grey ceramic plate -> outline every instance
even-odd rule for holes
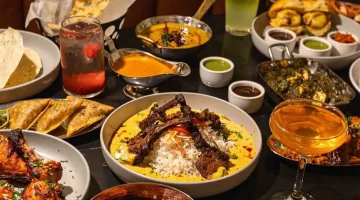
[[[66,139],[73,138],[78,136],[83,135],[101,127],[106,118],[102,119],[102,120],[95,123],[83,130],[77,134],[69,137],[66,136],[67,120],[64,122],[57,128],[49,133],[49,134],[57,137],[61,139]],[[5,104],[0,104],[0,110],[5,110],[11,107],[21,101],[17,101],[13,102]],[[37,122],[29,129],[31,130],[35,130]],[[63,100],[65,99],[52,99],[52,101]]]
[[[62,190],[66,198],[70,200],[79,200],[84,199],[90,183],[90,172],[89,167],[87,162],[81,153],[74,147],[70,144],[62,140],[50,135],[38,133],[38,132],[24,130],[23,133],[26,140],[32,149],[33,147],[37,153],[44,158],[54,160],[60,162],[63,168],[63,174],[61,179],[59,183],[63,189]],[[0,130],[0,134],[7,136],[10,135],[10,130]]]

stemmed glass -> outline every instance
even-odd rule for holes
[[[273,195],[272,199],[280,200],[281,199],[315,199],[308,194],[302,192],[302,185],[307,162],[307,158],[311,156],[324,154],[335,150],[343,144],[348,136],[348,126],[346,118],[340,110],[333,106],[326,103],[308,99],[291,99],[283,102],[276,106],[270,117],[269,125],[274,136],[283,144],[288,148],[299,154],[299,162],[295,185],[292,191],[287,191],[279,192]]]

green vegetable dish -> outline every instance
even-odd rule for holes
[[[269,86],[280,96],[284,99],[303,98],[312,99],[328,103],[346,103],[355,97],[355,92],[350,86],[329,69],[317,62],[303,58],[299,58],[292,60],[283,60],[267,62],[263,63],[258,66],[258,72]]]

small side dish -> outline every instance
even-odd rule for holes
[[[332,48],[332,44],[328,41],[325,39],[318,37],[307,37],[302,39],[301,38],[299,50],[300,55],[305,57],[324,56],[330,56]]]
[[[229,84],[232,78],[234,69],[234,65],[232,61],[228,59],[221,57],[217,57],[213,56],[215,57],[209,57],[205,58],[200,61],[200,66],[199,70],[200,76],[202,83],[210,87],[219,88],[219,87],[223,87]]]
[[[333,55],[346,55],[351,54],[357,51],[359,47],[359,39],[353,34],[343,31],[332,31],[334,32],[330,32],[327,36],[327,40],[333,45]]]
[[[297,35],[293,31],[283,28],[269,28],[265,33],[265,42],[269,45],[280,43],[281,43],[287,46],[290,52],[291,52],[294,50],[296,43]]]
[[[355,116],[348,118],[349,132],[348,138],[344,144],[337,149],[329,153],[313,157],[309,157],[307,161],[312,164],[319,165],[341,166],[348,165],[360,165],[360,118]],[[283,157],[296,161],[298,161],[298,154],[288,148],[281,143],[272,135],[268,139],[268,145],[271,150]]]
[[[257,112],[261,107],[263,103],[264,98],[265,90],[261,85],[255,82],[249,81],[236,81],[229,86],[228,93],[228,99],[230,103],[242,109],[246,112],[251,114]]]

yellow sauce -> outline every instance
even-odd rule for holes
[[[173,66],[160,62],[160,61],[149,56],[138,54],[130,54],[132,55],[127,55],[118,60],[114,65],[114,70],[118,73],[124,76],[129,77],[146,77],[164,74],[175,74],[176,72],[174,68],[170,68]]]
[[[211,179],[219,178],[227,174],[232,174],[241,169],[252,160],[255,155],[255,149],[252,135],[241,125],[235,123],[231,121],[224,115],[218,114],[222,123],[229,129],[231,133],[228,138],[228,140],[232,140],[236,142],[236,146],[230,149],[230,167],[227,171],[225,168],[221,167],[211,177]],[[110,144],[110,148],[109,149],[112,156],[116,159],[116,153],[119,148],[127,148],[127,144],[123,142],[137,135],[140,131],[139,122],[148,116],[153,105],[152,104],[149,108],[142,111],[127,119],[115,134]],[[118,161],[126,167],[136,172],[153,178],[171,181],[184,182],[197,182],[207,180],[202,177],[184,175],[178,176],[170,175],[172,176],[163,177],[153,172],[152,168],[148,166],[134,166],[126,162],[131,163],[135,157],[130,153],[127,152],[122,155],[125,160]],[[170,114],[178,111],[180,108],[172,108],[167,111],[166,114]]]
[[[182,24],[174,23],[162,23],[160,24],[156,24],[151,26],[146,30],[143,32],[147,32],[147,37],[151,39],[157,43],[160,46],[167,48],[188,48],[198,46],[202,44],[203,44],[209,40],[209,34],[204,31],[204,30],[194,27]],[[164,29],[166,25],[169,33],[174,32],[172,31],[178,32],[182,31],[182,35],[185,39],[185,44],[181,46],[179,46],[174,42],[169,43],[171,44],[164,44],[162,40],[162,36],[164,33]]]

